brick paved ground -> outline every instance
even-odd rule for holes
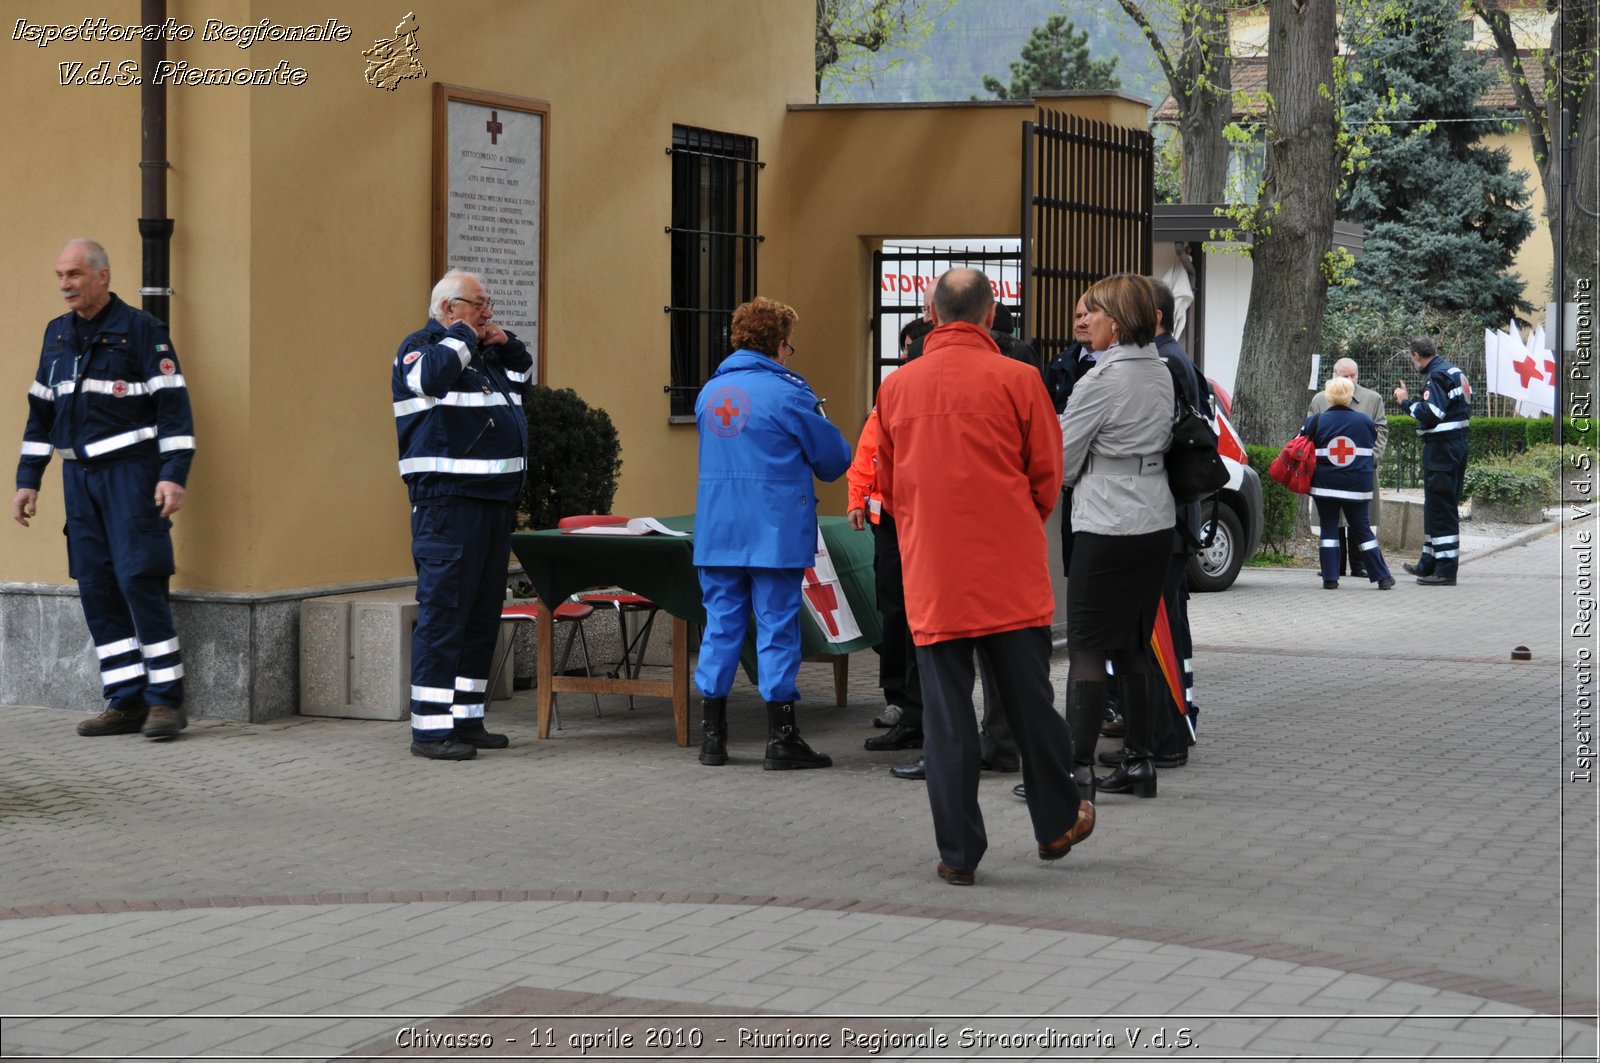
[[[565,728],[546,743],[535,738],[530,694],[490,710],[514,745],[462,765],[410,758],[404,724],[298,719],[263,725],[196,722],[179,742],[72,736],[76,713],[24,707],[0,711],[0,1006],[0,1055],[142,1058],[472,1054],[395,1046],[400,1027],[493,1035],[496,1053],[530,1052],[526,1027],[551,1026],[558,1036],[652,1023],[576,1019],[574,1015],[714,1012],[694,1023],[712,1039],[700,1052],[796,1058],[827,1052],[736,1043],[738,1026],[838,1034],[850,1015],[858,1029],[1073,1033],[1087,1047],[1028,1048],[1021,1056],[1417,1058],[1594,1058],[1595,1024],[1559,1016],[1595,1010],[1595,788],[1563,784],[1559,601],[1568,590],[1555,534],[1470,557],[1456,589],[1346,587],[1328,594],[1310,571],[1247,571],[1232,591],[1193,600],[1203,724],[1189,767],[1163,773],[1157,801],[1106,796],[1095,838],[1058,864],[1040,864],[1011,776],[986,775],[981,789],[992,842],[974,890],[939,883],[924,790],[886,774],[898,755],[862,751],[876,704],[871,654],[854,659],[850,705],[833,708],[826,669],[806,665],[802,730],[837,763],[824,772],[761,773],[762,709],[744,686],[731,704],[731,764],[708,770],[672,742],[670,708],[660,702],[566,700]],[[954,1043],[931,1058],[1001,1058],[1000,1052]],[[1139,1051],[1093,1040],[1143,1027]],[[549,1022],[465,1017],[541,1013]],[[1533,662],[1508,661],[1514,644],[1532,647]],[[261,1019],[265,1012],[324,1016],[315,1020]],[[1147,1042],[1164,1025],[1168,1048]]]

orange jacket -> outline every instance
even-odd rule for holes
[[[847,486],[847,510],[864,509],[869,520],[875,524],[879,523],[882,506],[881,494],[877,481],[878,420],[875,407],[869,415],[862,429],[851,464],[846,474]]]
[[[1050,625],[1055,608],[1044,523],[1061,496],[1063,464],[1062,437],[1052,401],[1037,369],[1002,356],[986,329],[959,322],[941,326],[926,337],[923,357],[899,368],[881,385],[878,400],[878,481],[886,505],[896,520],[903,566],[908,623],[917,645]]]

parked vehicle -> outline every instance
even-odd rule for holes
[[[1215,415],[1219,454],[1230,473],[1230,480],[1214,497],[1201,503],[1203,520],[1202,537],[1212,535],[1211,544],[1189,560],[1189,586],[1192,591],[1209,592],[1225,590],[1233,584],[1245,560],[1256,552],[1259,547],[1264,525],[1262,491],[1259,474],[1251,468],[1241,440],[1231,423],[1231,396],[1214,380],[1210,380],[1216,400]]]

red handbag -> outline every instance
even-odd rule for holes
[[[1285,444],[1278,456],[1268,465],[1268,476],[1297,494],[1309,494],[1317,459],[1314,435],[1317,422],[1315,418],[1307,432],[1298,435]]]

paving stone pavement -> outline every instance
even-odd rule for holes
[[[1576,587],[1571,535],[1537,534],[1506,542],[1472,541],[1457,588],[1345,586],[1329,594],[1309,570],[1247,570],[1231,591],[1192,600],[1202,729],[1188,767],[1163,773],[1156,801],[1105,795],[1095,836],[1057,865],[1038,862],[1014,775],[985,775],[981,791],[992,844],[972,890],[940,883],[923,787],[890,778],[886,766],[910,755],[864,752],[877,699],[874,656],[855,655],[848,706],[832,706],[827,668],[805,665],[801,730],[837,762],[828,772],[761,773],[764,715],[753,689],[741,685],[730,704],[730,765],[713,771],[673,744],[669,704],[565,699],[564,729],[537,741],[530,693],[491,707],[491,722],[513,745],[462,765],[409,757],[405,724],[295,718],[261,725],[197,721],[174,743],[73,736],[74,712],[37,708],[0,709],[0,1058],[530,1058],[587,1052],[593,1058],[866,1056],[878,1032],[878,1058],[1596,1058],[1596,786],[1566,781],[1573,743],[1563,703],[1575,697],[1560,607]],[[703,1045],[646,1045],[666,1026],[699,1031]]]

